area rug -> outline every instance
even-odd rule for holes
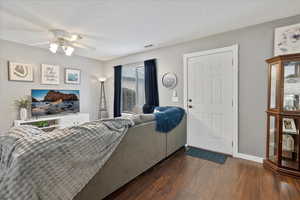
[[[202,149],[191,147],[189,147],[186,152],[186,154],[190,156],[199,158],[214,162],[216,163],[223,164],[225,163],[228,156],[223,154],[210,151]]]

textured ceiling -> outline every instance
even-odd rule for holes
[[[76,49],[75,54],[100,60],[106,60],[130,54],[147,50],[143,47],[148,44],[153,44],[152,49],[182,42],[251,25],[300,14],[300,0],[294,0],[184,0],[47,0],[0,0],[0,39],[12,41],[29,45],[51,39],[51,35],[46,31],[50,29],[64,29],[69,31],[83,34],[85,36],[81,42],[96,47],[96,51],[88,50]],[[40,48],[48,48],[46,45]]]

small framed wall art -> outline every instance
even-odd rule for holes
[[[81,80],[81,71],[79,69],[75,69],[67,68],[65,70],[65,83],[68,84],[80,84]]]
[[[29,82],[33,82],[33,66],[30,64],[25,64],[12,62],[8,62],[8,80],[13,81],[20,81]]]
[[[60,67],[57,65],[52,65],[42,64],[41,69],[41,84],[54,85],[58,85],[60,82]]]
[[[300,53],[300,24],[295,24],[295,25],[280,27],[275,29],[274,49],[274,54],[275,56],[282,55],[297,53]]]

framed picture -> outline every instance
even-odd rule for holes
[[[24,64],[20,63],[8,62],[8,80],[13,81],[18,81],[33,82],[33,66],[30,64]]]
[[[276,28],[275,30],[274,49],[274,54],[275,56],[288,54],[299,53],[300,53],[300,24],[296,24],[294,25]]]
[[[58,85],[60,82],[60,70],[59,66],[55,65],[52,65],[42,64],[41,69],[41,84],[56,85]]]
[[[66,68],[65,71],[65,83],[68,84],[80,84],[81,80],[81,71],[77,69]]]
[[[283,118],[283,132],[292,133],[293,133],[297,134],[297,130],[296,128],[294,119],[287,118]]]

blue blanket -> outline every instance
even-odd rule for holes
[[[157,111],[159,111],[154,113],[156,122],[156,131],[161,132],[167,133],[168,132],[175,128],[182,120],[185,113],[185,110],[179,107],[175,107],[167,106],[165,107],[156,107],[155,110]]]

